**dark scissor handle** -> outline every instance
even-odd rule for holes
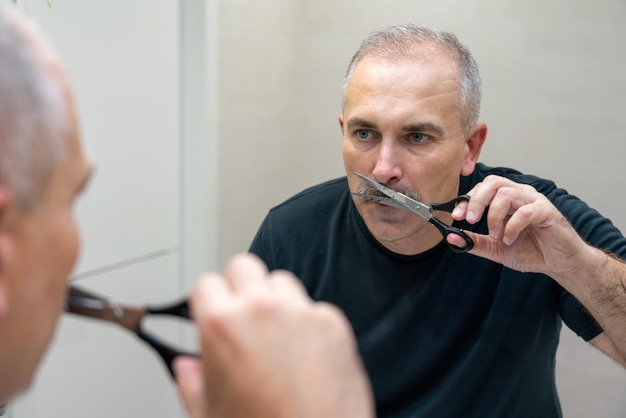
[[[184,300],[168,305],[162,306],[158,306],[150,305],[146,307],[146,311],[151,314],[156,315],[168,315],[175,316],[187,319],[192,319],[187,299],[182,299]]]
[[[474,246],[474,242],[462,229],[451,226],[444,223],[434,216],[429,219],[429,222],[435,226],[439,230],[450,249],[456,253],[464,253],[470,251]],[[466,194],[458,196],[447,202],[438,204],[436,203],[431,204],[431,209],[439,211],[452,212],[457,204],[462,201],[470,201],[470,196]],[[460,236],[465,241],[465,245],[460,247],[452,244],[447,241],[447,235],[454,234]]]
[[[175,378],[173,367],[174,359],[179,356],[185,356],[198,357],[198,354],[179,350],[163,342],[158,338],[139,328],[137,332],[138,337],[148,344],[157,352],[164,362],[172,378]],[[146,306],[146,312],[153,315],[169,315],[188,319],[192,320],[187,298],[181,301],[170,305],[162,306]]]
[[[198,357],[197,353],[186,352],[168,344],[156,336],[142,329],[142,319],[147,315],[166,315],[189,319],[192,319],[187,299],[171,304],[158,306],[126,306],[78,288],[74,286],[69,287],[65,310],[70,313],[115,323],[134,333],[156,351],[165,364],[170,375],[174,377],[173,363],[175,358],[182,355]]]

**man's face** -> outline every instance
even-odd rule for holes
[[[79,248],[79,236],[73,212],[73,204],[89,177],[91,169],[83,150],[76,121],[72,120],[72,131],[69,139],[67,154],[57,168],[44,196],[34,209],[27,211],[22,210],[14,204],[3,218],[10,221],[10,228],[3,230],[4,247],[8,252],[3,259],[3,282],[7,284],[8,310],[0,322],[0,334],[2,341],[0,352],[0,397],[7,398],[28,387],[38,365],[54,333],[58,319],[63,307],[68,277],[76,260]]]
[[[347,87],[345,106],[339,120],[343,135],[343,157],[351,192],[356,192],[365,184],[352,173],[357,172],[399,191],[412,194],[427,203],[447,201],[458,194],[459,175],[472,173],[485,133],[477,144],[467,139],[474,136],[475,129],[463,136],[458,105],[458,76],[456,66],[449,59],[433,56],[427,62],[419,63],[403,61],[393,63],[366,56],[357,66]],[[410,212],[355,198],[355,203],[368,228],[379,242],[392,251],[407,255],[420,253],[436,245],[442,238],[437,230],[423,219]],[[440,218],[450,221],[450,216],[436,214]]]

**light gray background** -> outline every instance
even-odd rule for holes
[[[76,272],[84,284],[118,298],[134,302],[168,300],[188,292],[196,275],[204,269],[221,269],[230,255],[246,250],[267,210],[305,187],[343,174],[338,118],[342,72],[361,39],[374,30],[391,24],[414,22],[452,31],[472,50],[482,70],[484,82],[483,119],[490,129],[481,161],[493,165],[505,165],[550,178],[601,211],[623,229],[626,225],[623,167],[626,97],[626,3],[622,0],[534,0],[522,1],[464,0],[429,2],[418,0],[355,1],[351,0],[145,0],[123,1],[51,0],[52,9],[42,0],[19,0],[20,7],[39,19],[56,44],[75,83],[87,143],[97,164],[97,177],[77,209],[85,237],[85,250]],[[11,407],[12,417],[170,417],[182,414],[174,391],[156,358],[143,346],[118,329],[74,318],[63,319],[54,347],[45,362],[33,391]],[[557,360],[559,389],[566,418],[626,417],[626,373],[565,330]]]

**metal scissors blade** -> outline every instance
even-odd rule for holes
[[[439,230],[448,246],[453,252],[462,253],[470,251],[474,246],[473,240],[461,229],[446,224],[432,214],[433,210],[452,212],[457,203],[463,201],[467,201],[470,199],[469,195],[460,195],[447,202],[439,204],[425,204],[415,200],[401,193],[387,187],[374,180],[355,172],[354,174],[366,183],[387,196],[382,196],[359,193],[352,193],[357,197],[366,200],[374,201],[383,204],[397,208],[407,210],[417,214],[427,220]],[[456,235],[463,239],[465,245],[461,246],[457,246],[448,242],[447,237],[451,234]]]
[[[77,287],[71,286],[68,291],[65,308],[66,312],[89,317],[118,324],[134,332],[138,332],[140,328],[140,322],[146,313],[145,309],[138,307],[123,306],[118,303],[95,295]]]
[[[369,185],[388,196],[388,198],[373,195],[361,194],[357,194],[358,197],[401,209],[408,210],[417,214],[428,220],[432,218],[432,207],[428,205],[415,200],[401,193],[387,187],[367,177],[355,172],[354,174]]]

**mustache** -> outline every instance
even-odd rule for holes
[[[381,197],[388,197],[387,195],[375,188],[366,184],[359,186],[358,193],[366,195]],[[394,188],[386,186],[395,191],[401,193],[410,198],[417,201],[421,201],[420,196],[417,192],[411,189],[405,188]]]

